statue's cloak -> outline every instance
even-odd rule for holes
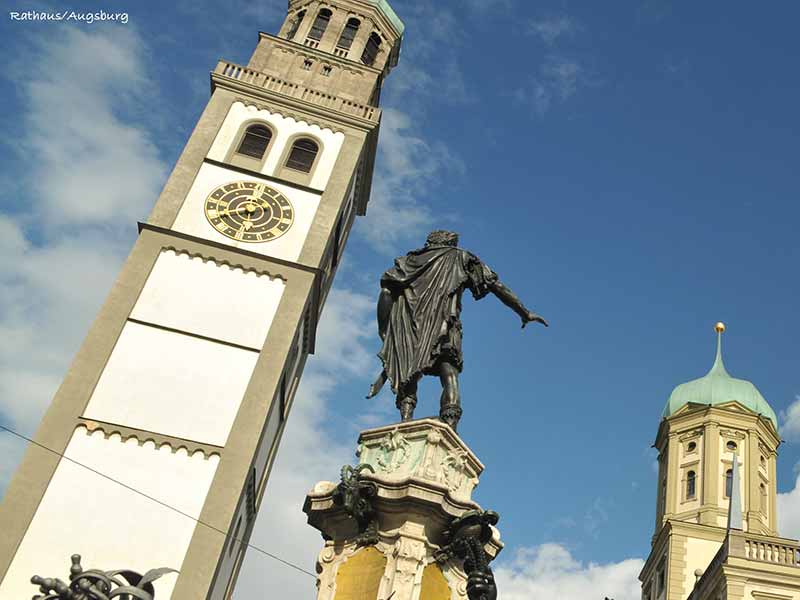
[[[470,289],[475,299],[480,299],[489,293],[491,284],[497,280],[497,275],[475,255],[454,246],[426,246],[395,260],[395,266],[382,275],[381,286],[391,291],[393,299],[383,345],[378,355],[383,362],[384,374],[389,380],[395,393],[426,374],[436,374],[433,370],[438,361],[447,360],[460,371],[463,364],[462,349],[461,300],[464,289]]]

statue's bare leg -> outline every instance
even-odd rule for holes
[[[401,420],[406,421],[413,419],[414,410],[417,403],[417,386],[418,382],[414,381],[405,385],[400,389],[398,389],[396,405],[400,412]]]
[[[439,365],[439,374],[443,389],[440,404],[440,416],[441,420],[447,423],[455,430],[456,430],[462,411],[460,404],[460,396],[458,376],[459,372],[457,368],[449,362],[443,360]]]

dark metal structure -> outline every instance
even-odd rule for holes
[[[356,539],[357,545],[362,546],[375,545],[378,541],[378,529],[377,516],[371,501],[377,496],[377,487],[374,482],[366,481],[361,478],[362,471],[367,470],[374,472],[374,468],[368,464],[362,464],[355,467],[348,465],[343,466],[341,472],[341,481],[338,485],[333,496],[334,503],[344,508],[345,512],[357,522],[359,534]]]
[[[434,375],[440,378],[443,388],[440,406],[440,418],[455,429],[462,413],[458,380],[463,364],[462,349],[461,301],[464,289],[470,289],[476,301],[491,293],[521,317],[523,329],[530,321],[548,325],[542,317],[527,309],[516,295],[500,281],[496,273],[472,253],[458,247],[458,233],[438,230],[428,234],[425,246],[396,259],[394,267],[385,272],[381,279],[381,290],[377,308],[378,328],[383,345],[378,355],[383,363],[383,370],[371,387],[369,397],[376,396],[388,378],[396,398],[396,404],[404,421],[412,419],[417,400],[417,385],[423,375]]]
[[[489,565],[490,558],[483,547],[492,539],[492,531],[491,526],[496,524],[499,520],[499,514],[493,511],[485,511],[473,510],[465,513],[454,520],[444,534],[446,543],[435,557],[441,562],[455,558],[463,560],[463,568],[467,578],[467,593],[470,600],[497,600],[497,590],[492,570]]]
[[[71,557],[72,564],[70,568],[69,584],[57,578],[46,578],[36,575],[31,578],[31,583],[38,586],[43,595],[34,595],[32,600],[110,600],[114,598],[121,600],[155,600],[155,593],[152,583],[165,574],[178,571],[168,568],[160,568],[149,570],[143,575],[131,570],[102,571],[94,569],[84,570],[81,564],[81,556],[76,554]]]

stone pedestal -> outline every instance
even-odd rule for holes
[[[376,492],[370,502],[377,519],[377,543],[369,546],[359,545],[359,523],[335,500],[337,482],[319,482],[307,496],[304,507],[309,523],[320,531],[326,541],[317,561],[319,600],[466,600],[466,577],[459,562],[453,559],[437,562],[435,556],[445,543],[443,535],[453,518],[481,508],[470,498],[484,466],[456,433],[445,423],[432,419],[422,419],[363,431],[360,436],[357,453],[362,467],[360,480],[374,483]],[[492,540],[484,546],[487,553],[492,558],[503,548],[497,530],[493,529]]]

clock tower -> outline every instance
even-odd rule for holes
[[[366,214],[381,115],[378,105],[383,79],[397,63],[404,25],[385,0],[290,0],[287,17],[277,36],[262,32],[247,66],[221,60],[211,73],[211,97],[178,161],[107,298],[46,413],[0,507],[0,598],[31,597],[31,575],[64,572],[73,553],[99,569],[129,569],[141,572],[160,566],[181,571],[156,582],[158,600],[229,599],[307,356],[313,352],[317,322],[356,215]]]

